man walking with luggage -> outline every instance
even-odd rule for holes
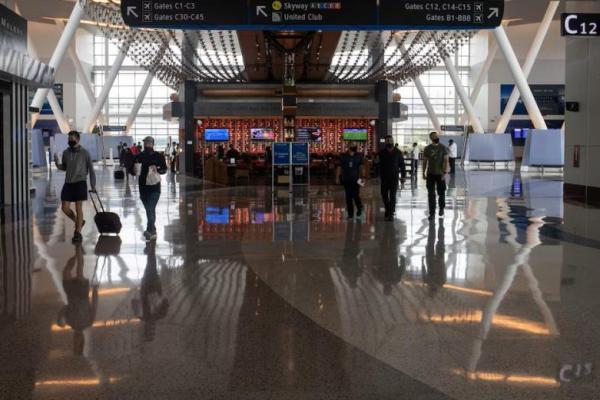
[[[385,139],[386,147],[379,152],[380,167],[381,193],[385,209],[385,221],[392,221],[395,213],[397,191],[399,186],[399,180],[404,184],[406,177],[406,170],[405,161],[402,153],[399,149],[394,147],[394,143],[393,136],[389,135]]]
[[[84,224],[82,204],[88,199],[87,177],[89,174],[91,190],[95,191],[96,183],[96,179],[91,158],[89,152],[79,144],[80,140],[80,134],[74,130],[68,133],[68,142],[69,148],[63,152],[61,161],[56,153],[54,159],[56,166],[59,170],[66,171],[65,182],[61,192],[62,210],[65,215],[74,222],[75,226],[74,235],[72,241],[77,244],[83,240],[81,230]],[[75,203],[75,213],[71,208],[71,203]]]
[[[340,166],[338,169],[338,174],[345,189],[345,193],[347,209],[347,218],[350,220],[354,218],[354,211],[355,205],[357,210],[356,217],[362,217],[363,206],[360,197],[360,188],[359,179],[364,178],[363,173],[363,159],[361,155],[357,153],[357,146],[351,145],[346,153],[342,154],[340,158]]]
[[[436,189],[439,199],[439,215],[441,218],[444,214],[445,204],[445,195],[446,189],[445,174],[447,173],[449,160],[448,154],[448,150],[445,146],[441,144],[437,132],[430,132],[430,138],[433,143],[426,147],[424,151],[423,172],[423,176],[426,181],[427,185],[429,205],[429,219],[432,220],[435,218],[436,205]]]
[[[157,233],[155,224],[156,220],[156,214],[155,209],[160,197],[161,191],[160,175],[164,174],[168,171],[166,161],[163,155],[154,151],[154,139],[149,136],[143,140],[144,146],[142,152],[135,157],[135,164],[141,164],[141,170],[139,178],[139,186],[140,198],[146,211],[147,219],[147,228],[144,234],[145,239],[149,241],[157,239]]]

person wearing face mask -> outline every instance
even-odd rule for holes
[[[340,158],[340,164],[337,174],[341,181],[345,189],[345,193],[347,209],[347,218],[350,220],[354,218],[354,211],[355,205],[357,210],[356,216],[360,218],[362,216],[363,208],[362,202],[360,196],[360,189],[359,180],[364,179],[363,166],[363,159],[361,155],[357,153],[357,148],[355,145],[351,145],[346,153],[342,154]]]
[[[81,229],[85,223],[83,216],[83,201],[88,201],[87,177],[89,173],[91,190],[95,192],[96,182],[96,178],[91,158],[89,152],[79,144],[80,140],[80,134],[74,130],[68,133],[68,142],[69,148],[63,152],[61,161],[56,153],[54,159],[57,168],[66,172],[65,182],[61,194],[61,207],[64,214],[75,223],[75,228],[74,235],[72,241],[77,244],[82,241]],[[71,203],[75,203],[76,208],[74,213],[71,207]]]
[[[379,152],[380,167],[381,193],[385,209],[385,217],[386,221],[392,221],[395,213],[397,192],[399,185],[399,180],[404,184],[406,177],[406,169],[404,157],[402,153],[398,148],[394,146],[394,141],[393,136],[389,135],[385,138],[386,147]]]
[[[156,207],[160,197],[161,191],[160,175],[165,174],[168,170],[164,156],[159,153],[154,151],[154,139],[148,135],[143,141],[144,144],[142,152],[135,156],[135,164],[140,164],[139,173],[139,188],[140,198],[146,211],[147,219],[147,228],[143,235],[148,242],[157,238],[157,233],[155,224],[156,220]]]
[[[449,153],[447,148],[441,144],[437,132],[430,132],[430,138],[433,143],[429,145],[424,149],[423,176],[426,181],[429,205],[429,219],[432,220],[435,218],[436,206],[436,189],[437,191],[440,217],[444,217],[445,202],[446,182],[444,178],[448,170],[449,160]]]

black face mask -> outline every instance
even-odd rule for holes
[[[145,146],[144,149],[144,151],[149,151],[147,152],[153,151],[153,147],[151,147]]]
[[[439,138],[435,138],[437,139],[433,139],[432,142],[436,144],[437,144],[441,141],[440,140]]]
[[[72,148],[74,148],[77,144],[77,142],[75,141],[70,141],[72,140],[68,141],[68,145]]]
[[[386,144],[386,148],[389,149],[391,149],[395,146],[392,144]]]

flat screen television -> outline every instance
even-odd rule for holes
[[[296,141],[301,142],[316,142],[318,143],[323,141],[323,132],[321,128],[313,128],[309,127],[307,128],[298,128],[296,131]]]
[[[227,142],[229,139],[229,130],[225,128],[207,128],[204,132],[204,140],[207,142]]]
[[[228,207],[223,207],[207,206],[205,210],[205,220],[207,224],[225,225],[229,223],[230,214]]]
[[[368,129],[366,128],[345,128],[343,131],[343,140],[348,141],[367,141],[368,139]]]
[[[273,129],[271,128],[252,128],[251,131],[251,140],[256,141],[274,141],[275,139],[275,133]]]

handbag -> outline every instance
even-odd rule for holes
[[[159,173],[157,171],[156,167],[150,167],[149,170],[148,174],[146,178],[146,185],[152,186],[155,185],[159,184],[161,182],[161,178]]]

